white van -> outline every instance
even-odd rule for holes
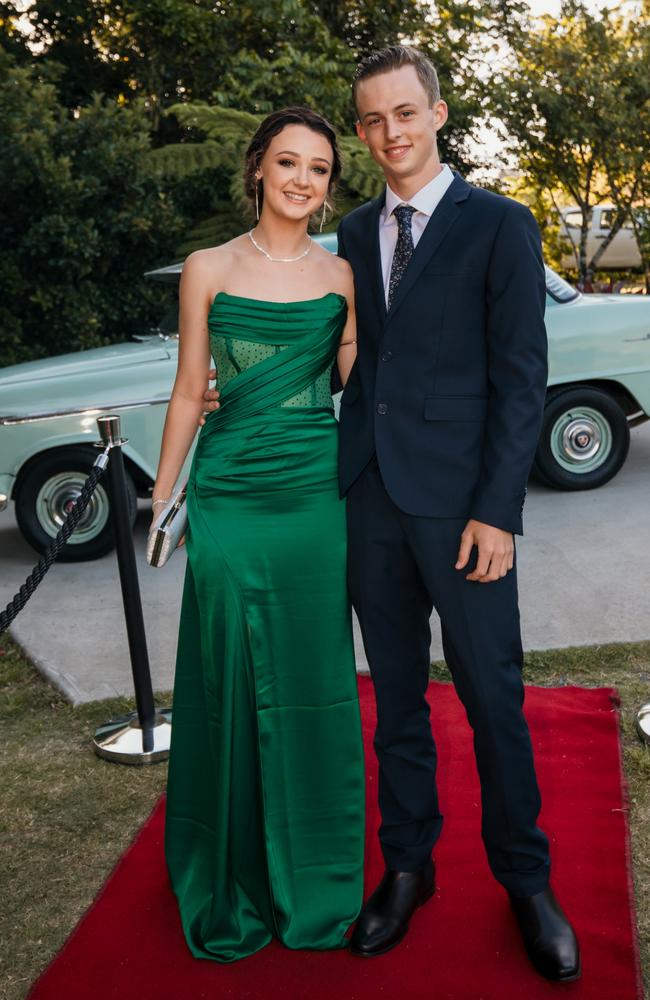
[[[638,268],[642,266],[641,259],[632,225],[628,218],[609,245],[598,262],[596,270]],[[602,242],[609,234],[616,212],[615,206],[611,204],[600,204],[592,209],[591,225],[587,237],[587,262],[590,262]],[[559,210],[562,217],[561,236],[570,240],[578,251],[582,221],[582,211],[577,207],[570,207]],[[577,268],[577,257],[570,251],[562,257],[562,266],[568,268]]]

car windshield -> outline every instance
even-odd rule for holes
[[[177,301],[167,309],[155,328],[154,332],[167,336],[174,336],[178,334],[178,301]]]
[[[546,288],[549,295],[556,301],[562,303],[568,302],[577,298],[579,294],[577,290],[547,266],[545,266],[545,272]]]

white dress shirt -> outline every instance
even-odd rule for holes
[[[411,223],[414,248],[416,246],[432,214],[453,181],[454,176],[448,164],[442,164],[442,169],[437,175],[406,202],[397,195],[387,183],[385,204],[379,218],[379,236],[382,271],[386,303],[388,299],[389,278],[398,235],[398,224],[393,212],[398,205],[409,204],[416,209],[412,216]]]

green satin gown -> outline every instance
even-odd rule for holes
[[[208,416],[197,441],[188,486],[187,564],[179,630],[166,813],[165,855],[187,942],[194,956],[228,962],[254,953],[276,937],[289,948],[328,949],[344,946],[344,934],[359,912],[362,896],[364,817],[363,756],[349,605],[346,589],[346,535],[344,507],[337,490],[337,431],[328,378],[346,317],[346,300],[334,292],[317,299],[286,303],[257,300],[219,292],[207,317],[212,354],[218,369],[221,408]]]

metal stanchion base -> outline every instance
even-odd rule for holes
[[[636,721],[636,725],[637,733],[642,741],[647,744],[650,744],[650,703],[646,703],[638,710]]]
[[[140,725],[137,713],[133,712],[110,720],[96,730],[93,742],[95,752],[101,757],[114,762],[136,765],[160,762],[168,759],[170,746],[172,709],[156,709],[153,726],[150,732],[151,738],[151,749],[145,751],[143,738],[145,734]]]

